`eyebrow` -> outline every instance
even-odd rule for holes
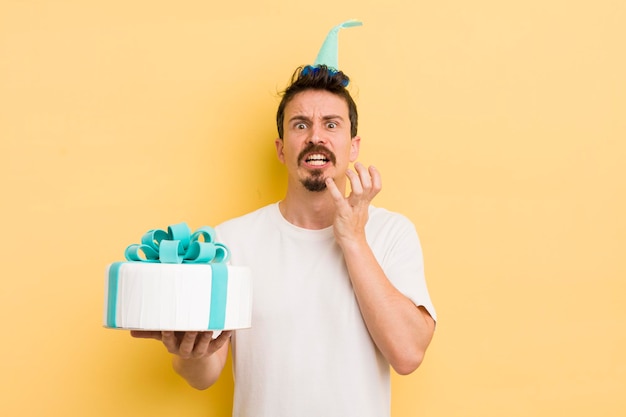
[[[301,115],[296,115],[289,119],[289,123],[292,123],[298,121],[310,122],[311,120],[309,117]],[[326,115],[322,117],[322,120],[326,121],[331,120],[338,120],[342,121],[344,120],[342,116],[338,115],[334,115],[330,114],[332,115]]]

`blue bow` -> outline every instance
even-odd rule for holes
[[[201,227],[192,234],[186,223],[182,222],[168,227],[167,232],[159,229],[150,230],[142,236],[140,244],[130,244],[125,251],[125,256],[128,261],[158,263],[226,263],[231,255],[226,245],[215,242],[216,231],[208,226]]]

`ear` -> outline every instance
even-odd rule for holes
[[[284,143],[282,139],[281,138],[277,138],[276,140],[275,138],[275,144],[277,155],[278,158],[280,162],[284,164],[285,162],[284,151],[283,153],[284,147]]]
[[[350,161],[351,162],[353,162],[357,160],[359,154],[360,146],[360,140],[361,140],[360,136],[356,136],[351,139]]]

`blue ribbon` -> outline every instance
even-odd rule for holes
[[[150,230],[143,235],[140,244],[132,244],[125,249],[125,258],[130,261],[159,263],[226,263],[231,255],[225,245],[215,242],[216,233],[213,228],[206,226],[200,228],[192,234],[185,222],[169,226],[167,232],[159,229]]]
[[[148,231],[142,236],[140,244],[133,244],[128,246],[125,251],[125,256],[128,261],[135,262],[164,263],[209,263],[212,270],[211,295],[211,305],[208,330],[218,330],[224,328],[226,308],[226,299],[228,284],[228,272],[226,264],[230,256],[230,252],[225,245],[215,242],[216,233],[213,228],[206,226],[199,228],[192,234],[185,222],[169,226],[167,231],[156,229]],[[112,264],[109,270],[107,312],[107,326],[116,328],[117,293],[119,274],[122,262]]]
[[[108,289],[107,306],[107,314],[106,318],[108,327],[116,328],[117,326],[116,318],[117,306],[118,280],[119,282],[118,274],[122,264],[122,262],[115,262],[110,266],[109,271]]]

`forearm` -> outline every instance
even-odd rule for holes
[[[348,271],[364,321],[373,340],[381,352],[396,371],[401,374],[408,374],[415,370],[421,363],[434,331],[434,322],[425,309],[416,306],[413,302],[394,287],[386,276],[363,236],[361,240],[343,243],[342,247]]]
[[[357,161],[354,166],[358,173],[348,170],[346,174],[350,181],[351,189],[350,195],[346,198],[332,179],[328,178],[326,184],[335,203],[336,211],[333,225],[336,240],[342,250],[350,278],[364,321],[375,344],[394,369],[401,374],[408,374],[415,370],[420,364],[434,332],[434,321],[423,307],[418,307],[392,285],[379,264],[366,239],[365,226],[368,222],[370,202],[382,187],[380,175],[374,167],[367,169]]]

